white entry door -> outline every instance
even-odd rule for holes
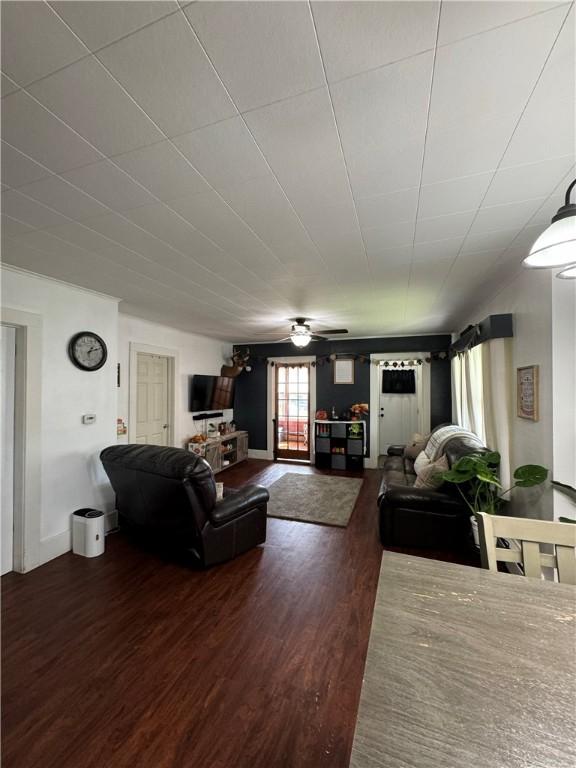
[[[379,407],[379,455],[385,455],[390,445],[407,443],[413,433],[417,432],[419,427],[419,420],[418,391],[421,384],[420,370],[415,370],[416,392],[412,394],[396,394],[382,393],[382,378],[383,370],[381,366],[379,381],[380,400]]]
[[[13,536],[14,514],[14,424],[15,402],[15,373],[16,329],[8,326],[0,326],[0,341],[1,345],[0,368],[2,411],[1,510],[1,571],[2,575],[13,570]]]
[[[169,414],[170,391],[169,386],[169,361],[167,357],[144,353],[137,353],[136,418],[136,443],[159,445],[168,445],[170,433]]]

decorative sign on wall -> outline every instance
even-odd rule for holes
[[[518,417],[534,421],[538,421],[539,417],[539,365],[531,365],[517,368],[517,413]]]
[[[334,384],[354,384],[354,359],[336,359],[333,364],[334,366]]]

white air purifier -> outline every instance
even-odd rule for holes
[[[105,517],[103,512],[92,509],[79,509],[73,513],[72,540],[74,553],[86,557],[95,557],[104,553],[105,547]]]

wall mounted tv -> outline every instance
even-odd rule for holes
[[[216,410],[221,410],[233,408],[234,398],[235,379],[228,377],[201,375],[195,375],[191,377],[190,386],[189,410],[193,412]]]

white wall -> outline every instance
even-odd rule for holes
[[[107,511],[112,510],[114,499],[98,458],[100,450],[116,441],[116,378],[118,303],[116,299],[103,296],[50,279],[2,267],[2,307],[34,313],[42,317],[42,388],[38,395],[41,399],[41,539],[39,549],[41,563],[70,549],[70,515],[76,508],[93,507]],[[68,358],[67,348],[70,337],[82,330],[92,330],[104,339],[108,348],[108,361],[100,371],[84,372],[75,367]],[[96,423],[83,426],[81,416],[87,413],[96,413]]]
[[[513,469],[522,464],[532,463],[544,465],[552,472],[553,462],[553,404],[552,389],[553,383],[552,368],[553,364],[552,347],[552,273],[548,270],[535,270],[523,269],[511,282],[503,286],[493,298],[474,311],[462,325],[475,324],[492,314],[511,313],[513,317],[514,331],[512,346],[513,386],[516,387],[516,367],[536,364],[540,366],[540,418],[536,423],[516,416],[516,392],[513,393],[513,399],[511,464]],[[551,488],[517,491],[514,500],[514,514],[549,519],[553,519],[553,497]]]
[[[553,457],[554,479],[576,488],[576,281],[553,279],[553,286],[553,374]],[[554,518],[563,516],[576,519],[576,504],[573,497],[555,489],[554,494]]]
[[[219,375],[221,367],[224,363],[228,363],[232,353],[232,345],[224,342],[192,334],[120,313],[119,317],[118,348],[118,360],[121,366],[121,386],[118,390],[118,418],[123,418],[128,425],[129,415],[129,365],[130,343],[144,344],[177,351],[179,364],[178,379],[176,383],[176,422],[174,432],[174,446],[183,447],[189,437],[199,431],[201,422],[193,422],[192,415],[188,410],[189,390],[189,377],[194,374]],[[229,421],[232,417],[233,411],[225,411],[223,417]],[[128,442],[128,436],[118,438],[119,442]]]

